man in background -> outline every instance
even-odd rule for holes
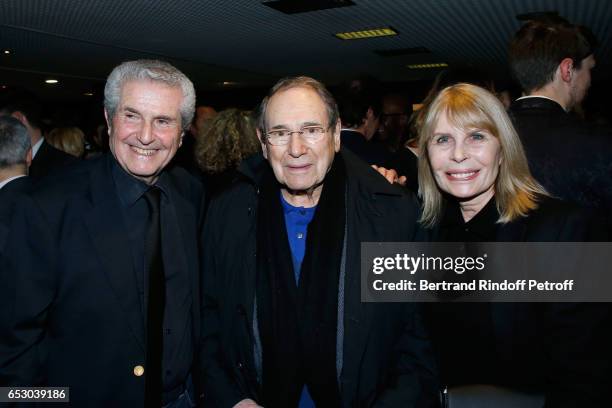
[[[512,73],[523,89],[525,96],[517,99],[511,106],[509,111],[525,148],[532,174],[552,195],[601,212],[609,217],[612,211],[612,133],[610,129],[585,122],[570,113],[585,97],[591,84],[591,70],[595,67],[594,49],[596,42],[591,33],[584,28],[561,22],[529,21],[517,32],[510,45],[509,56]]]
[[[42,109],[41,105],[33,95],[23,92],[10,92],[2,96],[0,100],[0,115],[9,115],[19,120],[26,128],[31,141],[32,151],[32,161],[29,172],[30,177],[38,179],[59,169],[66,165],[77,161],[74,157],[52,146],[45,141],[42,130]]]

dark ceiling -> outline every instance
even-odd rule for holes
[[[387,82],[402,82],[433,78],[437,70],[410,70],[405,65],[416,63],[446,62],[452,66],[469,66],[505,76],[507,42],[522,23],[515,16],[523,13],[553,11],[572,22],[586,25],[592,29],[600,41],[597,76],[609,80],[612,61],[612,34],[609,28],[612,17],[612,0],[353,0],[354,6],[291,14],[284,14],[262,4],[262,0],[0,0],[0,50],[9,50],[10,54],[0,53],[0,86],[24,85],[69,97],[90,92],[99,93],[105,77],[114,66],[124,60],[138,58],[158,58],[170,60],[190,76],[199,90],[268,86],[281,76],[293,74],[309,74],[332,84],[362,74],[368,74]],[[333,33],[391,26],[400,34],[390,37],[345,41],[334,38]],[[385,57],[374,51],[388,51],[425,46],[431,53]],[[45,85],[43,80],[50,77],[60,79],[59,85]]]

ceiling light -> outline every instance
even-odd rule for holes
[[[10,50],[5,50],[2,52],[6,55],[10,54],[11,53]]]
[[[238,82],[229,81],[226,81],[222,82],[222,85],[227,86],[236,85],[237,83]]]
[[[413,69],[426,69],[439,68],[443,68],[448,67],[448,63],[429,63],[425,64],[413,64],[407,65],[408,68]]]
[[[389,36],[393,36],[398,35],[398,32],[392,28],[388,27],[384,28],[379,28],[367,30],[356,31],[339,33],[335,34],[336,37],[343,40],[350,40],[371,38],[378,37]]]
[[[87,96],[92,96],[95,95],[91,92],[86,92],[82,95]]]
[[[44,81],[46,82],[44,83],[51,84],[57,84],[59,81],[56,79],[48,79]]]

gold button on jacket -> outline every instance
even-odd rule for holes
[[[143,375],[144,373],[144,367],[140,365],[138,365],[134,367],[133,372],[135,376],[139,377]]]

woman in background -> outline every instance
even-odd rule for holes
[[[424,115],[418,141],[421,154],[419,158],[419,193],[423,201],[422,223],[426,228],[427,240],[455,242],[537,241],[543,242],[592,240],[590,228],[592,224],[582,212],[550,197],[539,183],[531,176],[521,143],[502,104],[492,93],[474,85],[462,83],[445,88],[433,99]],[[608,308],[594,304],[526,303],[438,303],[429,305],[427,317],[443,381],[448,387],[472,384],[487,384],[544,393],[546,407],[572,407],[601,406],[600,395],[605,388],[608,357],[603,321],[607,318]]]
[[[46,141],[56,148],[78,158],[82,158],[85,151],[85,135],[78,127],[61,127],[51,130],[45,138]]]
[[[196,136],[196,144],[195,153],[196,161],[203,173],[203,179],[210,196],[220,191],[226,186],[230,184],[235,174],[236,169],[242,160],[260,151],[260,144],[257,138],[255,122],[251,112],[234,109],[227,109],[218,113]]]

